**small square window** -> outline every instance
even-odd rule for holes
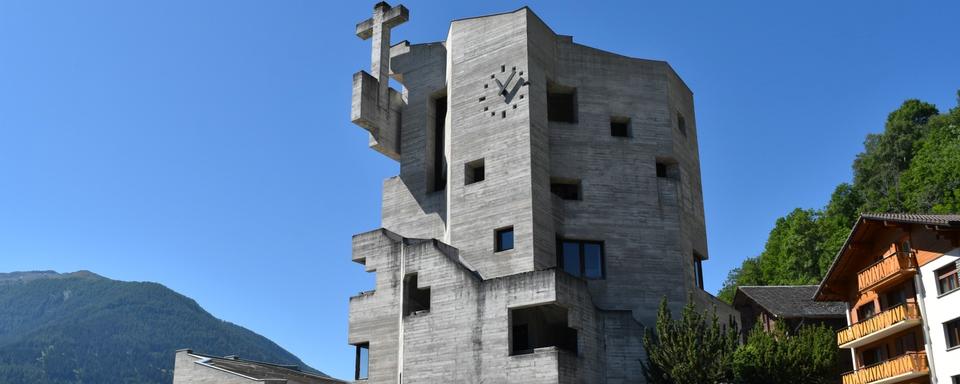
[[[465,185],[476,183],[485,180],[485,170],[484,159],[478,159],[465,164]]]
[[[514,248],[514,234],[513,227],[507,227],[495,231],[495,252],[499,252],[509,250]]]
[[[547,109],[548,121],[571,123],[577,123],[577,111],[576,88],[563,86],[550,82],[548,82],[547,89]]]
[[[612,117],[610,121],[610,132],[611,136],[618,137],[630,137],[630,119],[625,117]]]
[[[937,280],[938,293],[941,295],[948,293],[960,288],[960,281],[958,281],[958,263],[952,263],[935,271],[935,275]]]
[[[667,165],[663,163],[657,161],[656,166],[656,176],[660,178],[666,178],[667,176]]]
[[[571,179],[567,179],[551,178],[551,192],[557,196],[564,200],[581,200],[581,185],[579,180]]]

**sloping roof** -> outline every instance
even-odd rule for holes
[[[864,213],[860,216],[864,219],[890,221],[915,224],[921,224],[943,226],[960,226],[960,214],[924,214],[902,213]]]
[[[844,317],[846,308],[844,302],[823,302],[813,301],[814,294],[817,290],[818,285],[805,285],[801,286],[744,286],[738,287],[734,300],[735,307],[747,298],[776,316],[782,318],[811,317]]]
[[[189,354],[200,359],[194,363],[216,368],[253,379],[262,381],[285,380],[289,383],[316,384],[337,384],[346,382],[326,376],[301,371],[299,367],[294,365],[285,365],[254,361],[241,359],[233,356],[221,357],[201,354],[187,350]]]
[[[841,260],[842,256],[850,244],[851,240],[862,226],[865,221],[888,221],[912,224],[929,225],[939,227],[947,227],[951,230],[955,230],[960,229],[960,214],[928,214],[906,213],[861,213],[861,214],[841,248],[838,252],[825,275],[814,294],[816,297],[820,297],[823,292],[824,285],[837,268]]]

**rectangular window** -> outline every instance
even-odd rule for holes
[[[858,318],[857,321],[858,323],[866,320],[874,316],[876,312],[875,310],[875,306],[873,302],[870,302],[863,305],[857,309]]]
[[[883,361],[887,359],[887,355],[885,346],[881,346],[864,350],[861,355],[862,367],[872,365]]]
[[[695,282],[698,288],[703,289],[704,287],[703,277],[702,262],[703,257],[696,252],[695,251],[693,256],[694,264]]]
[[[445,126],[447,107],[447,97],[444,95],[434,100],[434,124],[433,169],[433,191],[439,191],[445,189],[446,185],[446,172],[445,145]]]
[[[576,93],[575,88],[569,87],[565,87],[550,83],[548,83],[547,100],[547,112],[549,121],[572,123],[576,123],[577,110],[576,109]]]
[[[946,335],[946,342],[948,348],[952,348],[960,346],[960,318],[958,318],[943,324]]]
[[[958,281],[958,263],[952,263],[935,271],[935,275],[938,283],[938,290],[940,295],[956,290],[960,285],[960,281]]]
[[[511,309],[509,316],[511,335],[510,355],[516,355],[533,353],[536,348],[553,347],[575,353],[577,352],[577,330],[568,326],[568,309],[555,304],[545,304],[531,307]]]
[[[485,180],[485,170],[484,159],[478,159],[465,164],[465,185],[476,183]]]
[[[369,351],[369,343],[356,344],[355,376],[355,380],[364,380],[368,379]]]
[[[581,185],[579,180],[565,179],[551,178],[551,192],[557,196],[564,200],[581,200]]]
[[[610,124],[610,130],[611,136],[618,137],[630,137],[630,119],[625,117],[611,117]]]
[[[514,248],[514,235],[513,226],[505,228],[499,229],[495,231],[495,252],[499,252],[509,250]]]
[[[659,178],[666,178],[667,176],[667,165],[661,162],[657,162],[656,165],[656,176]]]
[[[682,135],[685,136],[687,135],[686,128],[686,124],[684,116],[678,112],[677,113],[677,126]]]
[[[404,316],[406,316],[420,312],[426,312],[430,310],[430,287],[422,288],[418,288],[418,276],[415,272],[407,275],[404,280],[403,291],[404,296],[403,298]]]
[[[603,279],[605,275],[604,251],[602,242],[561,239],[558,246],[559,252],[558,262],[561,270],[574,276],[590,279]]]

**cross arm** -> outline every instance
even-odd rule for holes
[[[383,1],[375,6],[375,12],[382,12],[382,28],[392,28],[409,20],[409,11],[405,6],[399,5],[395,7],[391,7]],[[375,22],[375,18],[370,18],[356,25],[356,35],[363,40],[369,39],[372,35]]]

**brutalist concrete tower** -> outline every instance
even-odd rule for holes
[[[352,121],[370,132],[370,147],[400,163],[400,175],[383,181],[382,228],[353,237],[353,259],[377,276],[375,289],[350,298],[349,343],[357,346],[357,378],[377,383],[612,383],[641,382],[642,329],[653,324],[659,302],[664,296],[677,308],[691,297],[702,306],[718,305],[721,317],[733,311],[702,290],[701,261],[708,259],[692,93],[666,62],[631,58],[576,44],[570,36],[558,35],[529,9],[452,21],[445,41],[417,44],[404,41],[390,47],[390,30],[409,19],[406,7],[377,3],[373,17],[357,25],[357,36],[372,40],[372,71],[353,75]],[[403,84],[402,90],[390,89],[388,78]]]

